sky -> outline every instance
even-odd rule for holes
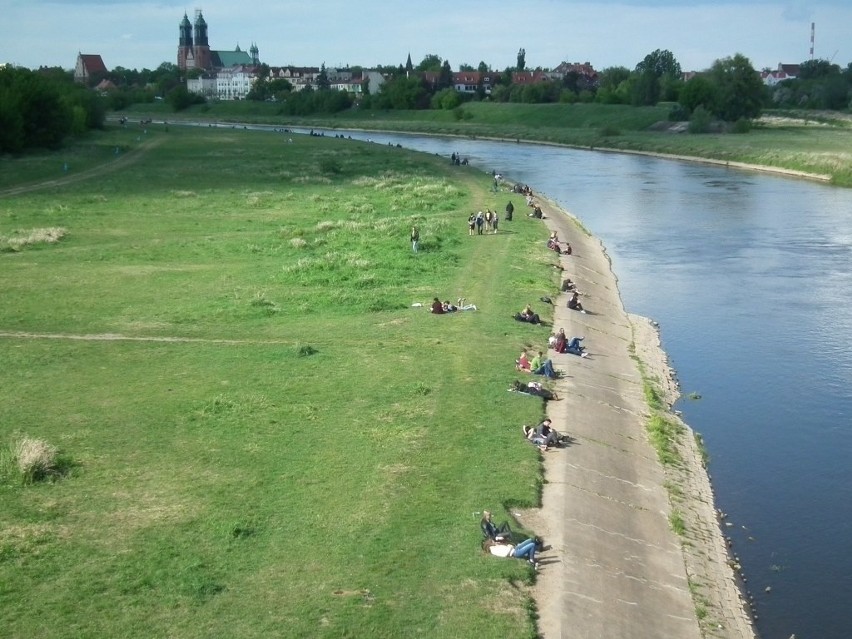
[[[275,66],[399,65],[410,55],[415,65],[431,53],[447,60],[455,71],[462,64],[478,65],[481,61],[498,70],[516,65],[519,48],[524,48],[527,68],[553,68],[561,62],[588,62],[598,70],[615,66],[633,67],[655,49],[671,50],[684,71],[708,69],[715,60],[740,53],[748,57],[755,69],[776,68],[779,63],[799,63],[810,58],[811,22],[815,23],[814,58],[830,60],[844,68],[852,61],[852,0],[603,0],[576,2],[569,0],[531,0],[510,3],[497,0],[431,0],[419,4],[402,0],[252,0],[244,3],[233,0],[47,0],[0,0],[0,61],[26,67],[57,66],[73,70],[78,52],[101,55],[107,68],[154,69],[163,62],[176,63],[179,24],[185,11],[193,22],[196,9],[202,9],[212,50],[247,49],[256,42],[262,62]]]

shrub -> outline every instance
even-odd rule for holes
[[[698,134],[707,133],[709,132],[712,121],[712,116],[710,112],[706,110],[703,106],[699,105],[693,112],[692,116],[690,119],[688,128],[690,133]]]
[[[732,132],[736,134],[744,134],[750,132],[752,128],[752,123],[750,119],[744,118],[740,118],[733,124]]]
[[[10,445],[8,457],[4,461],[5,470],[18,475],[23,483],[30,484],[44,479],[58,472],[58,450],[43,440],[24,436]]]
[[[620,136],[621,132],[618,128],[611,125],[606,125],[599,130],[599,135],[602,137],[611,137]]]

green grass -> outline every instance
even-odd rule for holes
[[[667,121],[670,105],[640,107],[594,104],[527,104],[472,102],[464,105],[466,119],[458,121],[452,111],[390,111],[352,110],[331,116],[303,118],[281,116],[277,105],[235,102],[196,106],[179,114],[170,113],[164,105],[138,105],[128,111],[131,118],[151,114],[169,119],[212,119],[227,122],[253,122],[283,125],[421,132],[434,134],[519,139],[575,146],[679,155],[725,162],[742,162],[829,176],[833,184],[852,187],[852,127],[846,114],[768,111],[766,115],[787,118],[755,126],[748,134],[678,134],[652,130],[652,124]]]
[[[686,526],[681,512],[677,510],[673,510],[669,516],[669,522],[672,529],[677,535],[682,537],[686,532]]]
[[[502,209],[510,194],[490,194],[491,177],[408,151],[329,137],[282,143],[281,136],[245,131],[151,127],[151,147],[135,147],[138,130],[109,129],[76,149],[82,159],[118,143],[138,152],[131,165],[58,187],[0,197],[0,236],[56,226],[68,231],[59,243],[31,243],[0,255],[0,449],[25,434],[56,446],[69,463],[62,479],[25,486],[8,478],[0,484],[0,595],[5,637],[258,637],[536,636],[528,586],[532,577],[523,563],[481,555],[478,511],[488,507],[507,519],[509,507],[536,504],[541,484],[539,454],[519,436],[518,425],[541,417],[542,403],[505,390],[513,376],[512,362],[520,346],[544,346],[548,330],[510,321],[519,305],[556,292],[551,259],[542,248],[545,228],[526,217],[501,225],[500,236],[467,237],[468,212],[486,206]],[[3,162],[3,188],[52,178],[57,159],[46,155]],[[480,311],[437,317],[410,305],[465,295]],[[421,230],[421,252],[412,255],[407,233],[414,220]]]

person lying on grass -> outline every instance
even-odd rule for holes
[[[535,396],[541,397],[546,401],[558,401],[558,397],[557,394],[543,387],[540,383],[532,381],[527,383],[522,382],[517,380],[513,380],[512,385],[508,390],[514,392],[518,392]]]
[[[482,546],[483,550],[495,556],[502,557],[512,557],[520,559],[525,559],[532,568],[537,569],[538,565],[535,558],[536,548],[537,544],[535,539],[529,538],[515,546],[507,541],[499,541],[492,539],[487,539],[483,541]]]
[[[457,305],[452,305],[448,299],[443,303],[444,311],[445,313],[450,312],[460,311],[477,310],[476,305],[472,304],[467,304],[465,298],[458,298]]]

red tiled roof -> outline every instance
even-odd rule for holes
[[[97,73],[107,73],[107,69],[100,55],[96,54],[80,54],[80,58],[83,64],[84,69],[90,74]]]

